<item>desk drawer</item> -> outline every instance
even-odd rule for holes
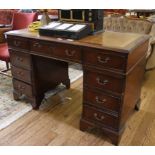
[[[20,81],[13,79],[13,84],[14,90],[18,92],[18,93],[22,95],[23,94],[27,96],[32,97],[33,96],[32,87],[32,86]]]
[[[20,67],[27,69],[31,69],[31,58],[30,54],[26,54],[26,53],[19,52],[12,50],[10,50],[10,52],[11,64],[15,66]]]
[[[31,84],[31,71],[19,68],[15,67],[16,66],[11,66],[11,69],[13,77],[20,80]]]
[[[71,46],[73,45],[67,46],[68,45],[64,45],[59,47],[57,46],[56,45],[53,49],[53,56],[64,59],[69,60],[76,62],[81,62],[81,49],[77,47]]]
[[[82,117],[87,120],[95,123],[100,123],[102,125],[108,126],[114,128],[118,128],[118,117],[113,116],[105,113],[100,110],[99,109],[88,106],[84,105],[86,106],[83,106],[83,113]]]
[[[126,65],[126,58],[120,55],[115,55],[110,53],[110,51],[105,51],[105,52],[101,50],[93,49],[85,49],[84,52],[84,63],[87,64],[95,66],[93,65],[95,65],[99,67],[102,67],[110,69],[114,69],[118,70],[125,71]]]
[[[52,55],[53,51],[53,44],[49,43],[51,44],[37,41],[33,41],[30,46],[30,50],[36,52],[44,54]]]
[[[10,37],[10,36],[7,38],[9,46],[13,47],[14,48],[27,49],[28,51],[29,47],[28,44],[28,40],[23,38],[17,37]]]
[[[112,77],[112,76],[101,73],[96,72],[92,71],[85,70],[84,73],[84,84],[85,84],[90,87],[102,89],[113,92],[121,94],[123,92],[124,80],[124,79],[117,77]]]
[[[118,113],[119,112],[121,100],[118,98],[107,94],[102,92],[101,94],[101,92],[97,92],[89,89],[84,88],[84,103],[88,103],[99,108],[107,109],[111,111],[113,111]]]

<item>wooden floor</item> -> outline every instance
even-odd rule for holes
[[[8,127],[0,131],[0,145],[61,145],[108,145],[112,145],[109,140],[104,134],[99,131],[92,131],[91,133],[79,131],[79,123],[82,106],[82,78],[74,83],[73,83],[70,90],[66,90],[51,98],[43,105],[39,111],[31,111]],[[121,140],[120,145],[155,145],[155,72],[151,71],[146,74],[142,90],[142,106],[140,112],[135,112],[129,120],[125,131]]]

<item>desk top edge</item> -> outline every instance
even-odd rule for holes
[[[102,32],[94,35],[90,35],[86,37],[79,40],[72,40],[59,38],[53,37],[41,36],[36,32],[30,32],[26,29],[20,29],[22,30],[17,30],[11,31],[4,33],[8,36],[14,36],[28,38],[41,40],[54,42],[68,44],[72,45],[83,46],[93,48],[95,48],[107,50],[112,50],[117,52],[126,53],[130,53],[137,47],[141,44],[147,41],[150,37],[149,35],[132,33],[125,33],[108,31]]]

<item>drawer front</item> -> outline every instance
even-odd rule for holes
[[[29,47],[28,44],[28,40],[23,38],[17,37],[8,37],[7,41],[8,39],[8,45],[14,48],[16,48],[27,49],[28,51]]]
[[[43,54],[52,55],[53,51],[53,47],[51,43],[50,44],[48,43],[41,42],[37,41],[33,41],[32,43],[31,41],[30,50],[36,52],[37,52],[41,54]]]
[[[83,106],[83,115],[82,115],[84,119],[86,119],[95,123],[100,123],[100,124],[114,128],[118,128],[118,117],[113,116],[108,114],[106,114],[103,112],[98,110],[98,109],[90,107],[91,106]]]
[[[84,63],[90,65],[94,65],[92,66],[96,65],[98,67],[102,67],[110,69],[114,69],[118,70],[125,71],[126,65],[126,60],[127,62],[126,58],[120,55],[118,56],[119,55],[110,54],[110,50],[109,53],[107,50],[107,52],[105,51],[101,52],[101,50],[90,49],[86,49],[85,51],[84,49]]]
[[[31,84],[31,72],[28,70],[23,69],[15,67],[16,66],[11,66],[11,69],[13,77],[20,80]]]
[[[64,45],[60,47],[56,46],[53,48],[53,56],[55,56],[55,57],[64,59],[69,60],[76,62],[81,62],[81,49],[77,47]]]
[[[118,98],[108,95],[105,93],[96,92],[92,90],[86,89],[84,89],[84,102],[88,103],[97,107],[110,110],[111,111],[117,112],[118,113],[119,111],[121,100]]]
[[[14,90],[21,94],[22,95],[23,94],[27,96],[32,97],[33,96],[32,89],[31,85],[29,85],[20,81],[13,79],[13,84]]]
[[[31,69],[31,56],[30,55],[25,53],[19,52],[12,50],[10,50],[10,54],[11,64],[15,66],[20,67],[27,69]]]
[[[124,81],[123,79],[114,77],[107,75],[95,72],[89,71],[85,71],[84,74],[84,84],[85,84],[90,87],[94,87],[102,89],[113,92],[121,94],[123,91]]]

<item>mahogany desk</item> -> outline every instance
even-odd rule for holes
[[[148,47],[148,42],[149,36],[137,34],[128,33],[106,32],[87,37],[77,41],[63,40],[56,38],[40,36],[38,33],[31,33],[26,30],[22,30],[12,31],[7,33],[7,37],[9,46],[9,50],[11,58],[11,68],[13,77],[14,99],[18,100],[21,95],[25,95],[32,105],[34,109],[37,109],[40,105],[46,91],[57,86],[61,82],[70,88],[70,82],[68,74],[68,61],[82,63],[84,75],[83,86],[83,108],[80,123],[80,129],[84,131],[88,129],[99,128],[112,140],[113,144],[118,144],[126,122],[132,111],[136,108],[138,109],[140,98],[141,83],[142,83],[145,65],[145,58]]]

